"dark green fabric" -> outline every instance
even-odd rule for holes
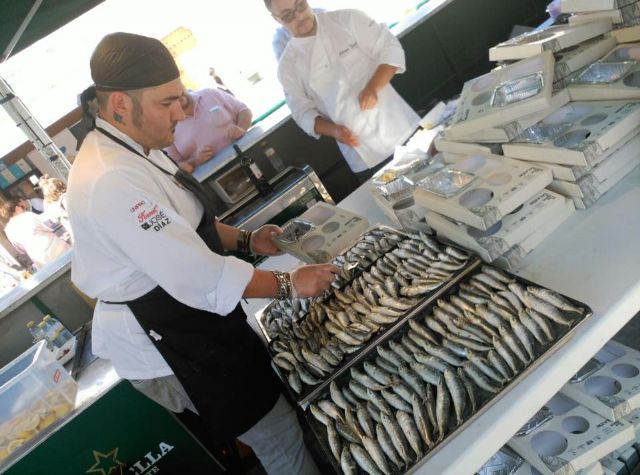
[[[38,11],[11,54],[15,54],[73,20],[104,0],[44,0]],[[3,0],[0,2],[2,13],[0,17],[0,55],[4,51],[34,3],[34,0]]]

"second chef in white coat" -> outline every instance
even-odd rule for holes
[[[389,83],[394,75],[405,71],[405,54],[399,42],[386,26],[375,21],[362,12],[355,10],[342,10],[315,14],[305,0],[264,0],[274,18],[291,32],[292,36],[280,60],[278,74],[295,122],[308,134],[317,138],[323,135],[335,138],[351,169],[361,181],[365,181],[384,160],[393,154],[395,146],[404,142],[415,131],[420,119]]]

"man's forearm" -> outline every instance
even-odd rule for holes
[[[386,64],[382,64],[377,67],[375,72],[367,84],[367,88],[373,88],[377,92],[389,84],[392,79],[395,75],[398,69],[397,67]]]
[[[275,298],[278,294],[278,282],[273,272],[269,271],[255,269],[251,280],[245,289],[243,296],[245,298]]]
[[[234,251],[238,249],[237,243],[241,230],[237,228],[230,226],[224,224],[216,220],[216,228],[220,237],[222,244],[224,249],[230,251]]]
[[[333,122],[318,115],[315,120],[314,130],[317,134],[329,137],[335,137],[336,124]]]

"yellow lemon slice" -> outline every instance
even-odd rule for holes
[[[24,439],[18,438],[9,443],[8,447],[7,445],[7,450],[9,454],[13,453],[16,450],[24,443]]]
[[[67,402],[63,403],[56,406],[55,405],[54,410],[55,412],[58,417],[61,417],[70,412],[73,408],[71,404]]]
[[[55,422],[58,418],[58,417],[55,412],[51,412],[42,418],[38,427],[38,430],[42,431],[43,430]]]

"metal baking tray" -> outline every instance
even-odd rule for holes
[[[560,294],[568,301],[585,309],[585,314],[580,320],[576,319],[574,325],[568,328],[552,323],[557,336],[555,342],[550,346],[499,391],[492,397],[482,392],[483,398],[479,399],[479,407],[477,411],[451,432],[421,459],[405,472],[391,472],[395,473],[414,473],[424,465],[451,440],[461,433],[510,391],[519,384],[533,371],[563,346],[572,336],[576,330],[586,320],[594,316],[591,308],[585,304],[569,297]],[[437,298],[447,298],[459,290],[459,284],[465,282],[475,274],[481,272],[480,263],[476,262],[454,281],[450,282],[438,295],[434,296],[409,315],[369,346],[366,354],[360,354],[358,359],[348,366],[353,367],[356,363],[374,360],[378,355],[374,347],[392,341],[399,341],[409,330],[408,320],[428,313],[435,306]],[[306,419],[327,458],[328,458],[337,474],[343,473],[333,456],[327,439],[325,426],[315,419],[307,407],[304,413]],[[324,385],[325,389],[321,391],[314,391],[314,398],[307,398],[307,405],[321,399],[330,399],[328,388]],[[546,288],[536,283],[522,278],[501,269],[500,271],[513,278],[523,286],[531,285]],[[350,374],[344,370],[334,380],[339,386],[350,380]],[[452,405],[449,413],[454,414]],[[358,473],[365,473],[358,468]],[[540,348],[537,342],[535,347]]]
[[[291,398],[303,409],[320,394],[327,389],[330,383],[346,372],[355,364],[362,360],[370,350],[394,332],[410,318],[419,313],[427,306],[445,293],[449,288],[474,269],[478,267],[482,261],[469,251],[451,244],[445,244],[469,255],[469,260],[465,266],[454,273],[452,278],[430,293],[424,295],[423,299],[390,326],[383,329],[357,351],[351,354],[345,355],[343,362],[335,371],[324,379],[320,384],[313,386],[303,385],[303,391],[299,395],[289,387],[286,373],[273,362],[272,367],[285,386]],[[269,335],[265,323],[266,314],[278,301],[274,301],[256,315],[259,326],[268,342],[268,350],[272,358],[277,353],[272,349],[273,340]],[[392,230],[408,236],[408,234],[387,226],[374,226],[369,231],[365,231],[361,236],[374,229]],[[359,239],[355,239],[353,243],[344,250],[341,255],[347,252]],[[321,299],[330,298],[330,294]],[[352,277],[356,278],[359,273]],[[351,280],[344,284],[349,284]]]

